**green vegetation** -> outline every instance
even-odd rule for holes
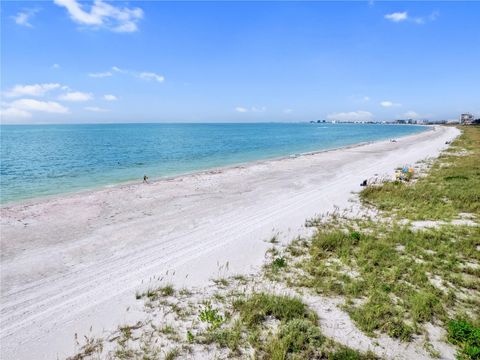
[[[480,270],[464,266],[469,262],[480,262],[480,254],[476,249],[480,244],[480,227],[444,225],[440,228],[414,231],[409,226],[392,223],[375,222],[369,219],[336,219],[319,229],[310,243],[305,243],[301,246],[294,242],[287,250],[287,254],[293,252],[302,259],[295,266],[299,273],[288,273],[284,275],[290,284],[314,289],[317,293],[341,295],[348,297],[346,308],[357,325],[367,333],[373,335],[376,330],[408,341],[415,332],[421,332],[421,324],[436,319],[446,321],[449,315],[456,311],[464,311],[473,315],[480,304]],[[462,294],[465,296],[456,296],[452,294]]]
[[[219,313],[218,309],[212,308],[211,304],[209,301],[205,306],[200,312],[199,317],[200,320],[209,324],[209,328],[212,329],[217,329],[225,320],[223,316]]]
[[[241,322],[237,320],[233,324],[232,326],[222,328],[212,329],[204,335],[205,337],[204,342],[209,344],[214,343],[223,348],[227,348],[236,353],[238,352],[241,345],[244,344],[243,337],[243,326]]]
[[[288,354],[300,354],[304,358],[315,358],[325,340],[317,326],[312,321],[304,319],[293,319],[281,327],[278,333],[273,340],[267,347],[267,352],[272,359],[286,359]]]
[[[366,203],[374,206],[381,210],[393,212],[403,218],[415,220],[448,220],[456,217],[461,213],[470,213],[479,216],[480,212],[480,127],[464,127],[462,136],[455,140],[449,150],[440,156],[434,164],[426,177],[421,177],[412,183],[396,182],[391,182],[378,186],[369,186],[361,192],[360,197]]]
[[[271,237],[268,241],[268,242],[272,244],[276,244],[279,243],[278,236],[278,234],[275,234],[275,235]]]
[[[273,271],[278,271],[278,270],[286,267],[287,266],[287,262],[285,258],[283,257],[280,257],[276,258],[272,261],[271,266]]]
[[[77,335],[76,333],[74,338],[77,349],[79,346],[79,349],[75,355],[71,357],[67,358],[67,360],[82,360],[87,359],[98,356],[102,353],[104,347],[101,339],[90,337],[84,336],[85,343],[81,346]]]
[[[480,359],[480,326],[475,326],[471,323],[465,320],[453,320],[449,322],[448,327],[448,340],[460,347],[459,355],[459,359],[472,360]]]
[[[167,297],[175,295],[175,290],[173,286],[174,285],[168,284],[167,285],[160,287],[147,289],[147,291],[143,293],[138,292],[137,291],[135,296],[137,300],[139,299],[146,298],[149,300],[153,301],[158,299],[159,298],[163,297]]]
[[[168,351],[165,356],[165,360],[172,360],[176,358],[180,355],[180,351],[176,348],[175,348]]]
[[[230,284],[229,283],[228,279],[221,277],[223,278],[214,279],[212,280],[217,286],[225,288],[226,287]]]
[[[199,336],[206,343],[215,343],[221,347],[226,347],[236,354],[241,354],[243,349],[253,349],[254,358],[259,359],[283,360],[290,359],[376,359],[373,354],[363,354],[341,346],[323,336],[317,323],[318,319],[315,313],[311,310],[298,298],[285,295],[277,295],[263,292],[251,294],[249,297],[237,299],[231,302],[231,306],[234,317],[233,321],[215,329],[211,328],[206,333]]]
[[[304,303],[298,298],[294,298],[287,296],[280,296],[264,293],[258,293],[253,295],[247,300],[238,300],[233,304],[235,309],[239,311],[242,320],[247,326],[251,328],[261,323],[269,316],[281,321],[288,321],[294,319],[301,319],[306,318],[315,321],[316,319],[316,315],[308,309]]]
[[[187,332],[186,337],[188,342],[191,343],[195,340],[195,336],[193,334],[190,330],[187,330]]]
[[[477,359],[479,333],[470,328],[468,338],[453,334],[452,329],[457,329],[460,323],[449,321],[459,314],[464,314],[469,325],[478,321],[480,301],[480,227],[469,224],[449,224],[450,219],[459,218],[467,213],[470,219],[478,220],[480,211],[480,128],[466,128],[462,136],[454,142],[453,149],[439,157],[426,176],[415,178],[410,183],[393,182],[367,187],[360,195],[363,202],[382,210],[380,217],[345,217],[335,214],[328,219],[312,221],[308,224],[317,227],[317,232],[311,240],[297,239],[289,245],[283,254],[275,253],[277,260],[281,255],[289,264],[289,269],[269,273],[270,277],[296,287],[309,288],[320,294],[345,296],[345,308],[357,326],[370,336],[381,332],[408,342],[415,333],[424,333],[424,323],[430,322],[449,325],[449,339],[462,348],[459,359]],[[443,220],[431,228],[413,229],[408,221],[417,219]]]

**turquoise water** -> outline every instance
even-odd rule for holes
[[[28,125],[24,126],[4,125],[0,126],[1,144],[1,203],[98,187],[133,180],[141,180],[146,173],[150,178],[164,177],[221,166],[306,152],[334,148],[367,141],[392,138],[424,131],[424,127],[368,124],[296,124],[265,123],[261,124],[127,124],[65,125]]]

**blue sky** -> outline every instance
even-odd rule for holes
[[[308,121],[318,119],[359,120],[389,120],[408,117],[422,119],[453,119],[466,110],[480,116],[480,28],[478,24],[480,2],[170,2],[124,2],[57,0],[50,2],[1,2],[1,91],[2,123],[172,122]]]

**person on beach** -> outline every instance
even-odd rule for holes
[[[148,178],[145,174],[143,178],[143,183],[147,183],[148,185]]]

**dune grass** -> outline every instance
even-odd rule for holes
[[[294,266],[298,271],[295,276],[286,275],[289,282],[296,286],[311,288],[321,294],[344,295],[347,299],[347,310],[360,328],[371,335],[379,331],[404,340],[410,340],[413,334],[422,332],[422,324],[436,320],[445,321],[456,313],[462,311],[474,316],[476,308],[480,308],[480,269],[464,265],[480,263],[480,255],[476,247],[480,245],[480,227],[446,225],[436,229],[413,231],[406,225],[377,222],[367,219],[342,219],[323,226],[310,242],[294,243],[287,249],[287,254],[296,253],[292,258],[302,259]]]
[[[364,354],[342,346],[323,336],[319,327],[317,315],[304,304],[300,298],[283,295],[262,292],[252,294],[247,297],[239,298],[231,302],[231,306],[233,314],[233,322],[223,324],[221,328],[211,329],[205,334],[200,334],[199,338],[203,338],[206,342],[215,343],[222,347],[227,347],[235,354],[240,355],[250,351],[255,359],[285,360],[290,359],[356,359],[361,360],[376,359],[376,356],[370,353]]]
[[[411,340],[414,335],[425,333],[424,324],[428,322],[439,324],[448,329],[453,319],[462,316],[470,324],[478,324],[480,304],[480,227],[469,224],[451,224],[450,220],[469,214],[470,218],[478,222],[480,213],[480,127],[470,127],[454,142],[453,146],[438,159],[427,174],[409,183],[390,182],[379,186],[371,186],[362,191],[360,198],[366,204],[381,210],[380,217],[344,217],[337,214],[324,221],[311,221],[318,230],[311,240],[297,239],[289,245],[284,253],[275,252],[275,258],[283,257],[288,267],[280,268],[273,265],[265,267],[270,278],[285,281],[288,285],[311,289],[320,294],[345,296],[345,308],[359,328],[372,337],[381,332],[405,341]],[[475,343],[464,340],[455,340],[462,350],[458,358],[477,359]],[[443,220],[433,228],[413,229],[408,221],[421,219]]]
[[[459,213],[472,213],[480,217],[480,126],[471,126],[462,128],[463,134],[453,142],[451,147],[445,152],[440,157],[433,165],[427,176],[419,178],[414,184],[399,182],[393,182],[387,183],[382,186],[369,186],[360,193],[360,197],[364,203],[372,205],[381,210],[394,212],[400,217],[413,220],[447,220],[457,217]]]
[[[175,290],[173,286],[174,285],[169,284],[156,288],[151,288],[147,289],[144,293],[137,292],[135,296],[137,300],[144,298],[146,298],[153,301],[159,299],[157,298],[167,297],[175,295]]]
[[[234,308],[239,311],[242,320],[250,329],[262,322],[269,316],[281,321],[289,321],[295,319],[308,319],[312,321],[316,321],[316,315],[308,309],[304,303],[300,299],[287,296],[280,296],[264,293],[253,294],[248,300],[239,300],[234,303]]]

